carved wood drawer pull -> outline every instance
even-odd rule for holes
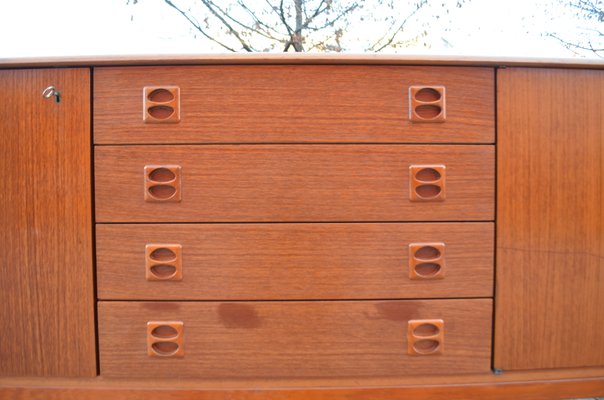
[[[147,244],[145,249],[146,273],[146,279],[150,281],[180,281],[183,279],[182,264],[182,246],[179,244]]]
[[[147,351],[149,356],[154,357],[184,357],[184,324],[180,321],[151,321],[147,323]]]
[[[413,280],[422,280],[443,279],[445,275],[445,243],[411,243],[409,246],[409,278]]]
[[[409,89],[409,119],[413,122],[445,122],[446,116],[445,87],[443,86],[411,86]]]
[[[178,123],[180,120],[180,89],[176,86],[143,87],[143,121],[146,123]]]
[[[412,165],[410,168],[410,200],[413,201],[423,202],[434,201],[444,201],[446,198],[446,175],[445,177],[446,169],[445,165]]]
[[[181,195],[181,167],[176,165],[149,165],[144,167],[144,198],[146,202],[180,202],[182,198]]]
[[[440,319],[429,319],[424,320],[410,320],[408,323],[408,354],[413,355],[422,356],[442,354],[444,351],[444,321]]]

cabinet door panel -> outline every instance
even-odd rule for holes
[[[54,69],[50,70],[0,70],[0,91],[5,99],[0,110],[0,135],[2,139],[0,168],[3,173],[0,214],[0,325],[3,329],[0,339],[0,376],[30,375],[39,376],[92,376],[96,374],[94,324],[90,150],[90,73],[88,69]],[[43,90],[53,84],[60,93],[60,103],[53,97],[46,99],[42,96]]]
[[[604,71],[511,68],[498,72],[498,159],[497,270],[495,344],[495,367],[505,369],[564,368],[604,365],[604,217],[603,184],[604,168],[602,131],[604,127]]]

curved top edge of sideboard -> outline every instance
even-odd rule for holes
[[[128,65],[133,66],[156,65],[242,65],[265,64],[336,65],[430,65],[457,66],[518,67],[536,67],[604,69],[604,59],[538,58],[455,56],[361,54],[261,53],[243,54],[239,53],[229,53],[225,54],[201,54],[125,55],[45,57],[0,58],[0,69],[32,67],[119,66]]]

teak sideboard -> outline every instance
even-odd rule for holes
[[[0,397],[8,399],[449,399],[553,399],[604,396],[604,64],[592,62],[349,56],[227,56],[6,60],[0,61],[0,122],[2,183],[0,217]]]

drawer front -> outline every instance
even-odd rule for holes
[[[485,373],[490,370],[491,340],[491,299],[465,300],[306,302],[202,302],[99,302],[99,342],[101,375],[108,377],[181,378],[286,378],[427,375],[470,373]]]
[[[374,224],[370,223],[350,224],[242,224],[132,225],[102,224],[97,226],[96,236],[98,297],[102,299],[145,300],[250,300],[353,299],[483,297],[492,297],[493,279],[493,241],[494,229],[492,223]]]
[[[431,221],[492,220],[494,216],[494,146],[359,145],[214,145],[205,146],[97,146],[95,152],[96,222],[253,222],[276,221],[288,222],[367,221]]]
[[[395,143],[494,143],[494,73],[493,68],[360,66],[185,66],[181,67],[138,67],[94,68],[94,135],[96,144],[189,143]],[[414,122],[416,115],[426,120]],[[173,111],[160,116],[167,109]],[[433,113],[436,108],[444,112]]]

